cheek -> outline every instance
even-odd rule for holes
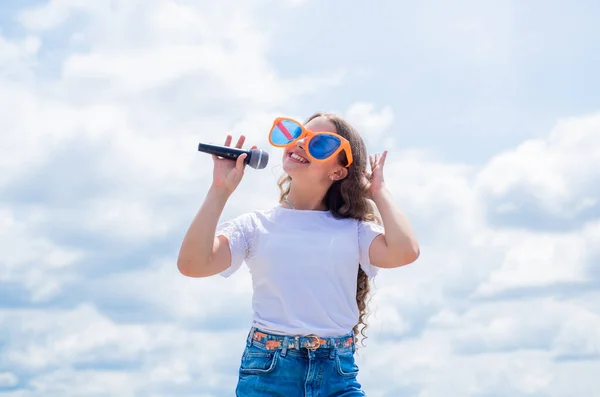
[[[323,162],[318,162],[319,166],[326,170],[331,171],[333,171],[339,167],[339,162],[336,156],[335,158],[330,158]]]
[[[319,174],[322,177],[328,179],[330,174],[331,174],[336,170],[338,166],[337,161],[333,160],[329,160],[325,162],[315,162],[311,163],[311,168],[315,174]]]

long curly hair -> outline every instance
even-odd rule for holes
[[[306,123],[318,117],[327,118],[335,127],[337,133],[345,138],[350,142],[353,158],[353,162],[348,169],[348,174],[346,178],[334,182],[326,194],[324,201],[327,209],[337,218],[351,218],[363,221],[369,221],[381,224],[381,220],[373,204],[367,198],[367,189],[365,184],[364,173],[367,169],[368,157],[365,143],[359,133],[345,120],[336,114],[328,113],[316,113],[309,117]],[[356,343],[360,334],[364,347],[364,342],[367,338],[365,332],[368,327],[366,320],[368,316],[368,305],[370,298],[371,289],[368,277],[364,271],[359,267],[357,278],[357,285],[356,300],[359,311],[359,320],[353,329]],[[292,179],[289,175],[285,174],[278,181],[280,193],[280,203],[283,203],[289,193]],[[347,158],[343,150],[338,159],[341,165],[347,165]]]

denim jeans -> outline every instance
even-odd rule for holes
[[[285,338],[285,343],[280,343],[274,346],[273,341],[260,341],[261,338],[252,338],[254,327],[249,336],[241,361],[239,376],[236,392],[236,397],[352,397],[365,396],[357,379],[358,369],[354,357],[355,347],[351,335],[347,336],[345,340],[352,340],[352,343],[332,343],[326,346],[315,349],[294,345],[292,337]],[[259,335],[269,335],[258,331]]]

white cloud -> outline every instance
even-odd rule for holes
[[[17,84],[0,96],[0,103],[9,111],[0,121],[0,127],[11,132],[0,139],[0,185],[16,184],[25,176],[54,174],[62,186],[48,187],[81,193],[81,185],[98,181],[100,192],[60,215],[83,221],[89,231],[127,240],[161,237],[178,225],[178,216],[159,204],[171,200],[185,200],[190,206],[199,201],[192,196],[201,195],[193,186],[210,174],[210,161],[205,162],[195,150],[198,141],[221,140],[232,128],[249,136],[249,142],[266,143],[266,129],[276,108],[280,108],[291,100],[339,82],[339,74],[335,71],[318,76],[280,77],[266,59],[267,37],[257,24],[253,2],[231,8],[226,4],[216,7],[193,7],[166,1],[142,2],[104,6],[100,2],[54,1],[24,12],[21,18],[30,29],[57,29],[69,17],[86,18],[87,23],[76,34],[80,46],[89,47],[87,51],[76,49],[63,60],[61,80],[43,83],[37,88]],[[69,173],[58,177],[59,169],[72,161]],[[74,163],[73,157],[85,161],[85,167]],[[165,94],[176,98],[166,102],[162,100]],[[89,174],[80,182],[82,168]],[[173,202],[174,210],[181,207],[181,202]]]
[[[250,310],[251,288],[248,272],[243,270],[228,279],[217,277],[210,279],[193,279],[182,276],[177,270],[174,259],[170,257],[139,270],[131,271],[124,271],[91,284],[90,287],[101,300],[106,289],[114,291],[110,299],[114,301],[122,301],[146,304],[156,312],[162,312],[170,317],[191,322],[228,317],[225,313],[232,315],[236,313],[250,321],[250,317],[243,313]],[[228,299],[213,299],[225,290],[228,292]],[[242,322],[231,321],[235,324],[245,328],[248,324]],[[136,285],[135,289],[131,289],[131,285]]]
[[[56,0],[30,8],[19,17],[28,33],[20,38],[0,37],[0,109],[0,252],[0,280],[18,292],[0,315],[0,369],[0,388],[14,388],[8,396],[183,395],[226,396],[232,391],[249,318],[251,283],[246,271],[229,278],[189,279],[176,272],[175,257],[181,236],[200,204],[211,177],[211,158],[195,152],[198,141],[221,143],[226,133],[248,135],[248,143],[267,148],[266,131],[275,115],[299,113],[297,102],[322,100],[345,78],[346,67],[326,66],[309,76],[275,67],[269,21],[277,19],[279,2],[177,2],[162,0],[127,2]],[[596,216],[600,118],[596,115],[561,120],[549,134],[500,152],[481,166],[445,161],[426,148],[398,150],[393,142],[404,134],[394,128],[400,109],[387,99],[383,104],[357,99],[342,113],[364,133],[369,144],[391,147],[385,172],[389,187],[415,226],[423,247],[420,260],[406,268],[381,272],[377,280],[367,349],[360,350],[361,378],[370,396],[440,396],[451,390],[459,396],[508,395],[589,395],[594,392],[600,346],[598,293],[600,226]],[[459,50],[460,59],[475,59],[478,66],[504,58],[509,64],[513,36],[501,36],[512,16],[505,7],[492,7],[467,25],[444,21],[440,27],[450,45],[433,31],[426,50],[446,55]],[[281,151],[272,150],[268,170],[250,170],[229,203],[223,217],[275,204]],[[528,218],[541,211],[540,217],[577,220],[552,231]],[[438,10],[421,28],[432,31],[447,14]],[[42,61],[57,46],[54,75]],[[501,13],[491,37],[485,35],[497,8]],[[44,302],[48,307],[25,307]],[[299,1],[281,3],[300,7]],[[487,44],[500,42],[501,49]]]
[[[585,303],[594,301],[598,294],[584,292],[598,283],[598,221],[592,217],[584,218],[581,226],[560,232],[490,224],[488,206],[495,204],[487,199],[487,187],[480,184],[495,160],[480,167],[443,163],[425,152],[408,151],[390,153],[386,174],[393,193],[416,227],[422,243],[422,254],[417,264],[395,271],[385,271],[378,278],[371,332],[370,348],[363,352],[367,368],[363,377],[370,393],[375,396],[413,394],[421,396],[435,396],[450,388],[458,395],[538,395],[568,396],[566,372],[574,376],[584,367],[584,374],[597,367],[598,355],[598,307],[585,308]],[[584,141],[596,133],[594,129],[576,129],[583,124],[572,120],[570,132]],[[391,380],[384,375],[391,362],[402,375],[402,379]],[[593,389],[592,378],[583,375],[580,391],[589,394]],[[569,200],[576,200],[586,192],[571,190]],[[515,154],[513,164],[527,164],[527,159]],[[589,168],[595,157],[585,156]]]
[[[588,280],[588,268],[592,260],[590,246],[585,233],[578,234],[568,233],[561,235],[538,233],[534,234],[526,232],[513,231],[509,233],[498,233],[498,238],[504,240],[505,253],[501,267],[491,273],[489,281],[481,285],[477,292],[483,294],[493,293],[512,288],[552,285],[556,283],[582,283]]]
[[[371,103],[362,102],[358,102],[352,104],[345,113],[347,120],[355,126],[362,134],[367,142],[374,144],[378,142],[384,132],[385,132],[391,127],[394,120],[394,114],[391,106],[385,106],[378,111],[375,109],[375,105]],[[399,133],[395,130],[392,135],[385,140],[384,145],[387,147],[394,147],[394,142],[393,138]]]
[[[430,7],[424,6],[419,9],[418,21],[422,24],[423,31],[436,51],[431,54],[438,53],[447,54],[452,51],[475,61],[482,62],[488,62],[503,59],[508,62],[505,56],[509,55],[516,39],[513,27],[516,22],[513,5],[504,3],[490,4],[483,4],[473,0],[465,1],[466,8],[454,7],[448,4],[438,7]],[[462,43],[462,48],[457,45]]]
[[[225,390],[231,383],[231,375],[235,373],[235,362],[243,348],[244,332],[230,333],[220,331],[204,332],[182,327],[181,323],[157,324],[117,324],[89,304],[83,304],[71,309],[3,311],[0,321],[3,329],[14,335],[20,335],[4,351],[2,361],[15,368],[36,374],[30,381],[29,390],[15,391],[13,395],[31,396],[40,394],[55,396],[67,394],[75,396],[88,396],[106,392],[127,396],[137,395],[141,391],[161,394],[160,390],[187,385],[192,389],[208,391],[209,395],[220,387]],[[232,364],[214,363],[214,358],[220,356]],[[109,368],[95,369],[92,365],[106,362]]]
[[[64,247],[56,243],[48,236],[41,236],[17,221],[9,209],[0,207],[0,250],[2,254],[2,261],[0,265],[0,282],[8,284],[20,284],[29,291],[33,301],[46,300],[60,292],[63,284],[70,279],[68,268],[84,258],[85,254],[82,250],[69,247]]]
[[[63,23],[64,23],[74,10],[80,9],[84,9],[87,2],[88,7],[94,3],[76,0],[51,0],[44,4],[39,5],[36,7],[27,9],[21,14],[19,19],[27,29],[38,30],[45,30],[54,28]]]
[[[507,211],[513,209],[518,212],[522,204],[527,204],[527,199],[532,200],[534,206],[558,218],[572,218],[591,208],[598,208],[597,190],[600,172],[593,164],[600,158],[600,115],[592,115],[561,120],[547,137],[527,141],[516,148],[494,157],[479,174],[478,183],[483,194],[492,199],[499,201],[499,205],[513,205]]]
[[[14,374],[10,372],[1,372],[0,375],[0,388],[6,388],[13,387],[17,385],[19,381],[19,378]]]
[[[28,36],[22,39],[16,40],[8,40],[0,35],[0,61],[2,65],[1,71],[7,74],[17,72],[17,69],[21,68],[31,62],[40,48],[41,42],[39,38],[35,36]]]
[[[442,394],[444,389],[451,388],[456,395],[474,396],[485,395],[504,395],[510,391],[514,395],[526,395],[535,394],[553,396],[567,396],[566,382],[569,376],[577,376],[577,371],[588,373],[600,367],[599,361],[592,361],[598,354],[597,345],[598,341],[597,332],[591,331],[597,329],[598,314],[582,309],[579,302],[567,303],[552,299],[540,298],[534,299],[470,304],[465,312],[450,313],[444,306],[431,318],[423,333],[413,337],[407,336],[393,340],[371,340],[369,349],[361,353],[364,364],[363,378],[370,394],[375,396],[402,395],[411,391],[420,396],[434,396]],[[593,393],[594,380],[584,374],[578,387],[583,394]],[[392,378],[387,375],[390,364],[400,376]],[[567,333],[569,342],[561,341]],[[562,356],[572,359],[560,361]],[[563,351],[567,345],[569,351]],[[593,299],[597,294],[588,297]]]

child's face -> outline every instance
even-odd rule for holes
[[[305,147],[306,138],[303,138],[288,146],[284,150],[283,159],[282,163],[284,171],[294,179],[303,178],[308,178],[315,181],[330,180],[329,176],[340,166],[337,155],[323,162],[311,162],[306,154]],[[335,126],[332,122],[322,117],[318,117],[305,124],[305,128],[314,132],[328,132],[337,133]]]

